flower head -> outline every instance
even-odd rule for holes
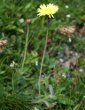
[[[45,16],[46,15],[50,17],[48,18],[54,17],[53,14],[55,14],[58,10],[59,9],[58,6],[50,3],[50,4],[45,5],[45,4],[40,5],[40,6],[37,11],[38,11],[38,16]]]
[[[24,19],[22,18],[20,18],[19,21],[20,23],[24,23]]]
[[[69,14],[67,14],[66,17],[69,18],[72,16]]]
[[[28,18],[26,19],[26,23],[31,23],[32,21],[32,19]]]
[[[67,9],[70,7],[67,5],[64,7]]]

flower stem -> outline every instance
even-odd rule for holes
[[[41,77],[43,66],[45,56],[46,52],[47,44],[48,35],[48,31],[47,29],[46,39],[44,49],[42,58],[41,63],[41,65],[39,75],[39,95],[41,95]]]
[[[25,46],[23,59],[22,64],[22,70],[23,70],[26,58],[27,50],[28,44],[28,40],[29,30],[29,26],[27,24],[27,30],[26,37]]]

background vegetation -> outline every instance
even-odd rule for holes
[[[85,36],[80,35],[79,33],[75,33],[72,37],[72,42],[70,43],[69,44],[68,37],[61,35],[56,32],[56,29],[62,26],[68,25],[72,24],[73,21],[81,22],[80,17],[84,16],[85,12],[85,1],[83,0],[0,0],[0,39],[6,39],[8,44],[4,47],[2,52],[0,52],[0,110],[85,110]],[[54,19],[51,19],[49,26],[49,31],[47,49],[43,66],[43,69],[41,79],[41,95],[39,95],[38,84],[40,67],[41,63],[42,56],[45,43],[46,29],[46,19],[44,22],[43,17],[39,18],[37,15],[37,9],[41,3],[53,3],[58,5],[59,6],[59,10],[56,14]],[[67,47],[70,50],[79,55],[77,64],[76,65],[76,69],[75,67],[71,70],[68,68],[64,67],[59,64],[59,61],[66,58],[65,52]],[[24,64],[21,62],[23,62],[24,52],[26,48],[26,42],[27,42],[27,50],[26,58]],[[31,23],[27,22],[31,19]],[[26,41],[26,40],[28,36],[28,40]],[[70,17],[67,16],[70,15]],[[0,49],[2,49],[1,46]],[[28,27],[29,24],[29,29]]]

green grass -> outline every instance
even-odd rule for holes
[[[80,22],[80,17],[85,15],[85,10],[84,12],[85,6],[85,1],[83,0],[71,0],[73,1],[67,0],[35,0],[1,0],[0,3],[0,39],[7,39],[7,44],[4,49],[2,53],[0,53],[0,110],[85,110],[85,47],[85,36],[80,36],[78,33],[73,35],[72,42],[70,43],[68,42],[68,38],[64,36],[57,33],[54,34],[56,28],[67,25],[71,24],[75,20],[79,22]],[[45,3],[51,3],[49,2],[57,4],[59,7],[59,11],[55,14],[55,18],[50,20],[49,26],[48,31],[49,29],[48,37],[52,40],[51,43],[47,44],[47,48],[44,61],[41,75],[42,77],[40,83],[41,91],[40,89],[41,95],[39,95],[39,88],[38,84],[39,80],[39,75],[42,57],[45,44],[46,34],[47,29],[46,28],[46,24],[47,20],[44,21],[43,17],[39,18],[37,15],[37,8],[38,8],[40,4]],[[59,64],[59,57],[58,53],[64,53],[65,47],[66,44],[68,46],[70,50],[77,52],[80,56],[77,66],[84,69],[82,73],[75,69],[71,71],[66,68],[62,68]],[[28,24],[26,22],[27,17],[28,18],[32,19],[32,21],[29,25],[29,30],[27,29]],[[66,73],[71,73],[71,78],[63,77],[63,74],[68,74]],[[20,18],[24,19],[25,21],[22,23],[18,22]],[[14,67],[10,67],[14,60],[15,64]],[[71,15],[70,19],[65,16],[69,14]],[[69,7],[67,10],[65,7],[67,4]]]

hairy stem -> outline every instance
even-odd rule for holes
[[[42,58],[41,63],[41,65],[39,75],[39,96],[41,93],[41,77],[43,66],[45,56],[46,52],[47,45],[48,33],[48,29],[47,31],[46,38],[45,45]]]

